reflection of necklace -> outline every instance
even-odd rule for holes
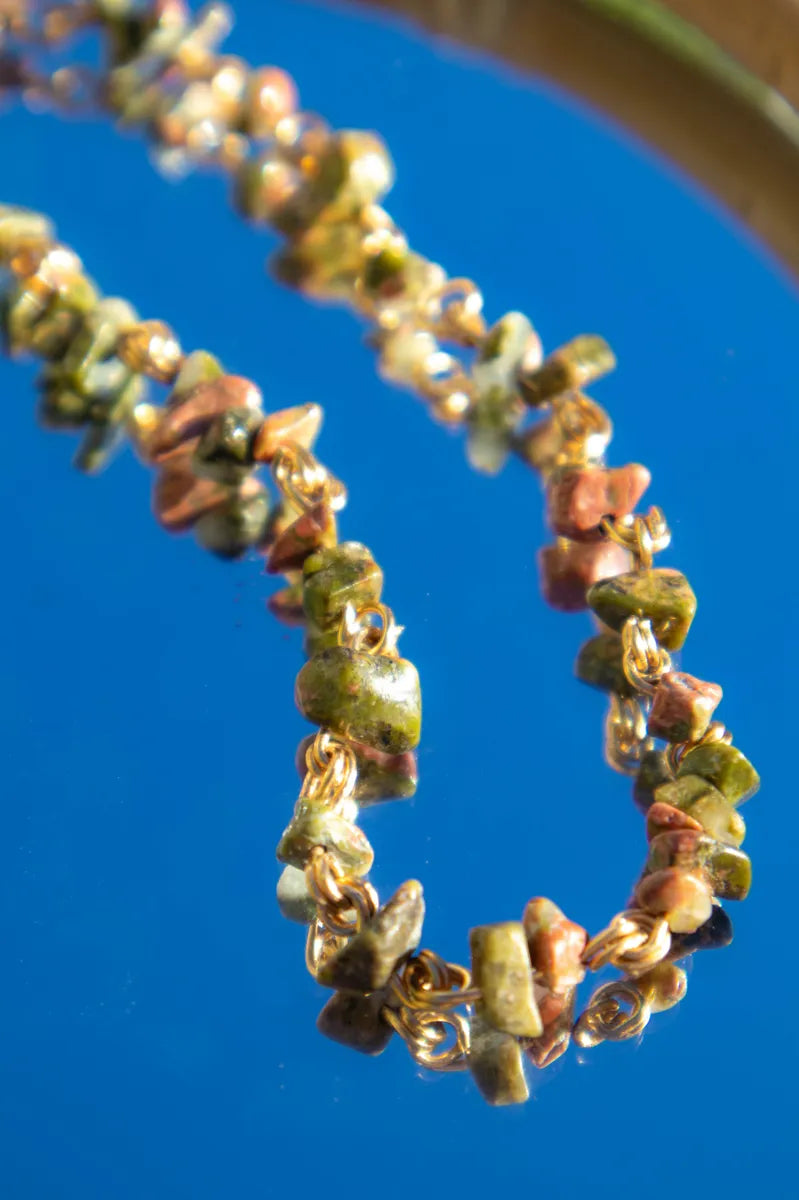
[[[101,468],[117,436],[127,432],[143,460],[157,469],[153,506],[160,524],[172,531],[193,528],[201,545],[228,558],[257,548],[287,585],[269,601],[277,617],[304,625],[308,660],[296,680],[297,706],[320,731],[303,745],[301,797],[277,850],[285,869],[277,889],[282,911],[309,926],[306,959],[314,978],[335,990],[319,1020],[323,1032],[368,1053],[378,1053],[397,1030],[420,1065],[445,1070],[468,1066],[490,1103],[512,1103],[527,1098],[522,1052],[539,1068],[559,1057],[573,1034],[581,1047],[637,1035],[654,1012],[682,998],[686,975],[675,963],[693,950],[730,941],[729,922],[716,900],[744,898],[751,874],[736,806],[756,791],[759,777],[713,714],[722,690],[672,669],[669,652],[683,646],[696,601],[684,576],[652,565],[670,537],[661,511],[633,514],[650,478],[644,467],[605,468],[610,419],[581,389],[613,367],[610,348],[598,337],[581,337],[545,359],[528,319],[513,312],[486,329],[479,290],[414,253],[378,202],[391,183],[391,161],[374,134],[330,131],[320,120],[297,113],[294,86],[277,68],[254,71],[214,49],[227,24],[223,8],[211,6],[193,22],[179,0],[159,0],[143,11],[133,0],[99,0],[52,9],[37,26],[46,43],[98,24],[107,38],[112,65],[102,82],[79,79],[127,125],[146,127],[170,170],[211,161],[234,172],[238,207],[286,236],[277,272],[311,295],[346,300],[371,321],[383,376],[416,390],[442,421],[467,428],[470,460],[479,469],[497,471],[511,449],[541,473],[546,485],[548,519],[558,541],[539,556],[544,595],[557,609],[592,609],[601,626],[577,657],[577,675],[610,693],[605,752],[611,766],[636,777],[636,799],[646,811],[650,854],[629,906],[592,940],[547,899],[531,899],[522,919],[471,930],[472,972],[418,948],[424,913],[421,885],[407,881],[384,906],[366,879],[374,854],[355,822],[359,805],[414,791],[421,716],[419,675],[396,650],[400,630],[382,599],[382,572],[364,545],[338,541],[335,514],[347,500],[344,488],[311,453],[323,413],[313,404],[264,416],[259,390],[203,352],[184,355],[167,325],[139,319],[126,302],[101,298],[74,254],[56,242],[47,219],[15,208],[0,209],[0,257],[7,276],[4,321],[9,347],[41,356],[41,413],[46,424],[86,431],[76,463],[87,471]],[[43,78],[12,49],[35,33],[14,4],[3,77],[12,85],[65,100],[76,95],[77,71],[65,67]],[[575,991],[586,970],[614,965],[624,976],[599,988],[574,1024]],[[257,468],[269,463],[280,500],[273,511]],[[144,400],[146,378],[170,388],[164,407]],[[540,415],[529,428],[522,425],[528,408]]]

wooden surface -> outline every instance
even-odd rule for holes
[[[799,277],[799,115],[765,84],[778,84],[794,96],[799,88],[799,0],[667,0],[671,9],[694,22],[725,51],[739,54],[742,64],[758,75],[744,76],[702,37],[698,53],[683,52],[683,43],[691,50],[684,26],[662,40],[607,14],[607,9],[628,7],[631,0],[358,0],[370,7],[388,10],[431,31],[484,50],[583,99],[659,150],[727,206],[794,274]]]

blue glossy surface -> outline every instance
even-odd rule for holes
[[[324,1041],[313,1026],[324,995],[304,974],[301,929],[282,922],[273,901],[273,848],[297,792],[292,751],[305,729],[290,700],[300,641],[264,613],[268,584],[255,561],[225,566],[158,530],[148,515],[148,478],[128,453],[98,480],[71,471],[72,439],[35,428],[31,366],[1,364],[5,459],[0,483],[5,557],[0,693],[5,760],[0,846],[0,1179],[10,1200],[191,1200],[332,1193],[398,1199],[421,1184],[467,1197],[508,1187],[542,1196],[701,1196],[790,1195],[795,1154],[794,734],[787,682],[794,669],[794,552],[788,500],[796,443],[796,296],[774,268],[692,188],[597,118],[493,65],[459,57],[379,19],[281,0],[241,2],[232,50],[291,69],[307,103],[340,125],[376,127],[388,138],[399,172],[389,208],[419,248],[484,285],[488,315],[525,309],[550,347],[582,330],[600,329],[616,348],[621,369],[595,391],[616,421],[613,461],[646,461],[676,537],[664,562],[686,570],[701,600],[684,666],[725,685],[722,717],[763,772],[763,792],[745,809],[756,879],[750,902],[733,910],[737,938],[730,949],[697,960],[680,1010],[654,1019],[642,1044],[599,1048],[538,1078],[532,1104],[512,1112],[485,1109],[465,1076],[418,1078],[400,1043],[373,1062]],[[469,473],[460,448],[411,399],[380,384],[348,314],[314,308],[261,277],[269,239],[243,227],[228,210],[222,182],[200,177],[169,186],[146,165],[144,147],[101,124],[71,125],[15,112],[4,117],[4,198],[50,211],[105,290],[173,323],[186,347],[212,348],[232,370],[257,378],[274,408],[318,399],[328,411],[319,453],[351,486],[341,530],[373,547],[425,691],[422,781],[416,800],[365,814],[381,892],[418,874],[428,895],[427,944],[464,961],[469,924],[516,916],[531,893],[553,896],[573,918],[595,929],[623,904],[643,856],[643,830],[626,782],[601,764],[602,698],[573,682],[570,663],[589,623],[547,611],[538,598],[533,552],[543,539],[537,484],[517,466],[492,481]]]

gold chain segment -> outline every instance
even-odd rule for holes
[[[279,67],[253,68],[217,49],[231,22],[228,8],[213,3],[193,17],[181,0],[108,0],[51,6],[0,0],[1,88],[62,107],[93,104],[146,133],[167,173],[212,164],[232,173],[238,209],[284,238],[274,266],[279,277],[311,296],[346,302],[370,322],[382,377],[417,391],[440,421],[466,427],[469,458],[476,468],[495,472],[512,451],[542,476],[553,543],[538,555],[543,597],[562,612],[591,610],[597,629],[578,654],[576,676],[609,695],[604,757],[615,770],[633,776],[635,802],[646,812],[648,856],[627,906],[594,938],[549,900],[534,896],[519,919],[473,928],[469,969],[421,948],[425,906],[421,884],[408,880],[383,904],[368,878],[375,854],[356,820],[363,806],[415,791],[422,696],[416,667],[398,651],[402,629],[382,599],[383,573],[365,545],[339,539],[337,517],[347,502],[346,488],[312,452],[324,413],[316,403],[265,414],[260,389],[201,350],[186,355],[168,325],[140,318],[124,300],[104,298],[44,216],[0,207],[0,265],[5,273],[3,324],[8,350],[38,356],[42,423],[82,434],[75,465],[98,471],[125,435],[154,474],[153,514],[169,533],[192,531],[201,545],[222,558],[257,553],[284,583],[268,602],[277,618],[303,627],[307,658],[294,687],[297,706],[318,731],[299,748],[301,784],[294,813],[280,841],[278,901],[283,914],[307,926],[306,964],[331,995],[318,1020],[324,1034],[365,1053],[379,1054],[396,1031],[419,1066],[446,1071],[468,1068],[486,1101],[508,1105],[528,1098],[524,1062],[545,1069],[575,1040],[579,1047],[639,1036],[651,1016],[683,998],[687,976],[677,962],[697,949],[726,945],[732,935],[721,901],[745,898],[751,873],[738,806],[758,789],[758,775],[714,716],[722,688],[674,669],[695,613],[695,596],[683,574],[653,564],[672,536],[661,509],[635,512],[651,478],[642,465],[605,466],[613,426],[607,414],[584,390],[616,365],[607,343],[593,334],[578,337],[546,358],[530,320],[515,311],[488,326],[479,287],[418,255],[379,203],[394,179],[388,153],[376,134],[330,130],[321,118],[298,111],[296,85]],[[66,65],[46,73],[36,66],[37,53],[90,30],[101,32],[108,64],[101,74]],[[623,974],[600,988],[575,1020],[576,992],[586,973],[610,967]]]

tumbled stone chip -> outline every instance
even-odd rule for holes
[[[540,1035],[543,1027],[534,996],[532,972],[525,930],[521,922],[503,922],[473,928],[470,932],[473,984],[481,993],[478,1009],[484,1020],[496,1030],[517,1036],[534,1037]]]
[[[317,980],[326,986],[361,992],[369,992],[385,987],[397,965],[419,945],[425,911],[422,887],[418,881],[412,880],[404,883],[376,915],[338,951],[322,963],[317,973]]]
[[[612,629],[621,630],[628,618],[633,615],[650,619],[655,636],[660,644],[668,650],[676,650],[682,647],[696,611],[696,598],[685,576],[676,570],[661,568],[629,572],[596,583],[589,590],[587,597],[588,605],[601,620]]]

